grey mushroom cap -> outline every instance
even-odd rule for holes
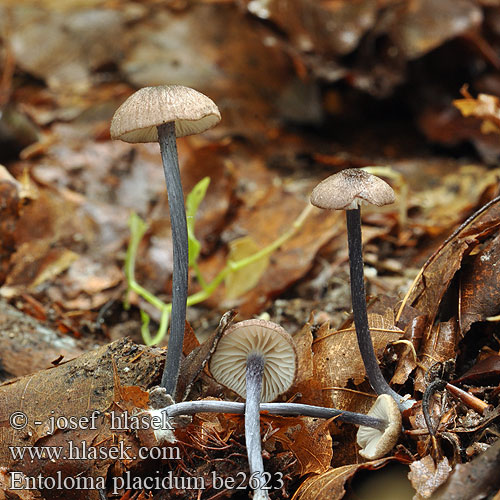
[[[212,375],[219,383],[232,390],[242,397],[246,399],[246,375],[247,359],[250,354],[261,354],[265,360],[262,385],[261,402],[271,402],[279,395],[285,392],[292,386],[295,379],[297,360],[295,345],[292,337],[281,326],[269,321],[258,319],[252,319],[236,323],[228,329],[220,340],[210,363],[210,371]]]
[[[396,402],[389,394],[381,394],[367,415],[386,420],[389,423],[384,431],[364,426],[359,427],[357,435],[357,442],[361,449],[359,453],[364,458],[370,460],[374,460],[382,457],[389,453],[395,445],[401,433],[402,425],[402,419],[400,411]]]
[[[320,208],[334,210],[346,210],[358,208],[361,203],[365,202],[379,206],[390,204],[395,201],[395,195],[393,189],[384,181],[378,177],[360,169],[345,169],[321,181],[314,189],[311,195],[310,200],[313,205]]]
[[[171,122],[175,122],[176,137],[180,137],[200,133],[215,126],[221,119],[220,113],[214,102],[203,94],[193,89],[178,85],[164,85],[166,86],[144,87],[133,94],[118,108],[113,117],[110,129],[111,138],[133,143],[158,142],[157,126]]]

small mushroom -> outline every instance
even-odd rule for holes
[[[401,413],[395,400],[389,394],[382,394],[377,399],[374,405],[368,413],[368,415],[389,422],[386,428],[382,430],[371,427],[363,426],[359,427],[357,435],[357,443],[362,448],[359,453],[363,457],[369,460],[374,460],[382,457],[389,453],[395,445],[401,432],[402,426],[402,422]]]
[[[210,362],[210,371],[217,381],[246,399],[245,410],[245,436],[251,477],[254,483],[260,485],[255,488],[255,498],[268,498],[263,482],[264,469],[262,455],[260,431],[260,402],[272,401],[279,395],[287,391],[292,385],[295,377],[297,358],[293,339],[282,327],[272,322],[258,319],[252,319],[233,324],[222,337]]]
[[[118,109],[113,116],[110,131],[112,139],[118,139],[131,143],[159,142],[167,188],[173,241],[173,259],[172,316],[169,342],[164,371],[161,384],[169,394],[174,395],[178,377],[184,335],[188,281],[188,239],[183,194],[177,157],[176,138],[203,132],[217,124],[221,118],[218,108],[211,99],[192,89],[177,85],[145,87],[132,94]]]
[[[346,210],[346,215],[350,269],[352,302],[354,321],[359,347],[368,378],[371,385],[377,394],[389,394],[395,399],[401,410],[411,407],[414,401],[408,399],[397,394],[387,383],[378,364],[369,330],[366,301],[363,266],[360,205],[365,202],[380,206],[393,203],[395,199],[394,192],[386,182],[379,178],[360,169],[346,169],[329,177],[318,184],[314,189],[311,195],[310,200],[313,205],[322,209],[337,210]]]

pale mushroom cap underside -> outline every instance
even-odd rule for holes
[[[359,453],[363,457],[369,460],[374,460],[382,457],[389,453],[396,443],[400,435],[402,427],[402,420],[400,411],[394,399],[389,394],[382,394],[377,399],[374,405],[368,413],[368,415],[388,421],[389,423],[384,431],[364,426],[359,427],[357,435],[357,442],[361,449]]]
[[[311,195],[310,200],[313,205],[323,209],[338,210],[345,210],[357,208],[361,203],[365,202],[379,206],[390,204],[395,201],[395,197],[393,189],[384,181],[378,177],[363,170],[357,169],[346,169],[338,173],[334,174],[320,182],[314,189]]]
[[[126,142],[135,143],[158,142],[157,126],[175,121],[176,136],[180,137],[200,133],[216,125],[221,119],[220,113],[214,102],[203,94],[193,89],[178,85],[167,85],[165,86],[147,87],[140,89],[129,97],[116,111],[111,122],[110,133],[112,139],[119,139]]]
[[[218,382],[232,390],[242,397],[246,398],[246,361],[249,354],[260,353],[265,359],[262,388],[261,402],[271,402],[279,395],[287,391],[293,384],[295,377],[297,358],[293,339],[285,330],[278,325],[267,321],[254,319],[237,323],[230,328],[220,340],[210,363],[210,370],[213,376]]]

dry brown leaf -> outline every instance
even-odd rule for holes
[[[183,193],[188,194],[200,180],[207,176],[211,179],[204,199],[201,203],[196,214],[195,229],[196,236],[202,244],[202,253],[207,253],[217,242],[215,236],[226,228],[228,212],[234,209],[234,191],[236,187],[236,180],[231,163],[226,159],[230,151],[227,145],[219,143],[198,143],[194,138],[190,140],[179,141],[179,157],[183,160],[182,175]],[[163,214],[167,211],[165,206]]]
[[[307,323],[306,323],[298,333],[294,335],[294,340],[296,347],[298,367],[298,371],[295,380],[295,384],[299,384],[312,378],[314,374],[313,363],[313,351],[312,353],[313,336],[311,330],[311,320]]]
[[[307,479],[301,485],[292,498],[292,500],[339,500],[343,498],[345,494],[345,484],[358,470],[368,468],[379,468],[391,459],[381,459],[376,461],[363,464],[356,464],[348,465],[332,469],[320,475],[311,477]]]
[[[422,315],[415,315],[407,324],[404,320],[399,322],[406,325],[404,338],[412,345],[405,344],[397,351],[401,353],[399,357],[397,366],[390,383],[399,384],[404,384],[407,380],[410,374],[417,367],[417,360],[414,354],[419,351],[420,345],[425,332],[426,322],[426,317]]]
[[[117,392],[117,401],[118,403],[122,402],[134,408],[148,409],[149,393],[140,387],[138,386],[119,386]]]
[[[453,382],[474,381],[478,381],[483,384],[486,383],[492,379],[496,380],[500,373],[500,355],[495,354],[493,355],[489,355],[476,363],[465,373]]]
[[[497,268],[500,257],[500,235],[496,235],[476,254],[468,258],[467,262],[462,268],[460,274],[460,293],[459,312],[460,332],[462,336],[466,334],[473,322],[483,321],[488,317],[496,315],[500,310],[500,272]]]
[[[272,435],[272,439],[280,442],[288,449],[292,451],[298,462],[298,474],[301,476],[311,473],[319,474],[325,472],[330,466],[333,453],[332,446],[332,440],[328,428],[330,421],[321,419],[315,419],[304,417],[283,417],[275,416],[269,417],[263,414],[262,421],[267,422],[277,431]]]
[[[465,87],[460,91],[465,98],[454,100],[453,103],[460,111],[464,117],[472,116],[484,120],[481,129],[485,133],[491,132],[500,133],[500,99],[496,96],[485,94],[479,94],[476,100],[468,91],[466,87]]]
[[[348,386],[349,379],[356,385],[362,384],[366,377],[364,366],[359,349],[354,326],[347,329],[338,331],[331,330],[324,324],[317,333],[317,337],[313,344],[315,377],[320,380],[326,399],[331,407],[354,411],[368,411],[374,401],[370,398],[356,393],[339,390]],[[378,314],[369,314],[369,324],[373,343],[376,354],[379,360],[388,343],[398,340],[404,333]]]
[[[437,465],[429,454],[428,455],[423,458],[410,464],[410,471],[408,476],[413,486],[417,492],[416,500],[430,498],[435,490],[448,479],[449,476],[452,469],[445,456]]]
[[[269,264],[270,256],[266,255],[260,259],[236,271],[230,273],[225,280],[225,292],[227,300],[234,300],[255,287],[266,270]],[[229,249],[228,260],[235,262],[252,256],[260,250],[259,246],[248,236],[244,236],[233,240],[229,244]]]
[[[312,349],[313,337],[311,331],[311,323],[306,323],[304,326],[294,337],[297,349],[298,370],[294,384],[284,397],[285,400],[292,398],[299,394],[300,398],[297,402],[314,405],[323,406],[327,404],[324,398],[324,393],[320,382],[314,374],[314,359]]]
[[[415,389],[423,393],[426,387],[425,374],[430,367],[436,363],[456,359],[457,353],[456,347],[460,339],[458,326],[456,320],[453,319],[448,322],[434,325],[428,334],[423,340],[419,352],[419,365],[415,377]]]
[[[433,324],[443,297],[449,286],[452,279],[459,268],[465,255],[469,253],[482,241],[495,232],[500,225],[500,199],[496,199],[482,208],[445,241],[435,253],[427,260],[406,296],[403,305],[407,303],[426,315],[427,319],[426,329]]]
[[[34,240],[20,246],[13,258],[14,265],[2,288],[2,295],[11,297],[24,291],[31,290],[49,280],[52,280],[70,267],[79,257],[76,253],[66,248],[53,248],[50,240]]]
[[[289,240],[271,255],[270,264],[255,288],[243,295],[238,301],[238,310],[243,317],[248,317],[263,310],[271,299],[302,277],[310,268],[319,249],[336,234],[344,230],[343,226],[336,224],[340,216],[338,212],[329,212],[314,210],[309,216],[300,230]],[[304,208],[304,201],[299,196],[285,191],[283,187],[272,186],[264,186],[255,193],[253,198],[250,193],[244,202],[248,204],[241,209],[236,222],[226,229],[231,234],[248,234],[262,249],[290,228]],[[200,263],[201,272],[210,279],[225,260],[221,251]],[[220,289],[206,302],[218,306],[223,299],[224,291]]]
[[[478,26],[482,20],[482,12],[476,5],[465,0],[441,0],[437,3],[432,0],[418,0],[413,2],[400,4],[399,13],[390,27],[389,32],[399,49],[409,59],[417,58],[437,47],[446,41]]]

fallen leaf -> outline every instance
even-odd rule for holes
[[[269,264],[270,256],[266,255],[252,263],[229,273],[225,280],[225,292],[227,300],[234,300],[255,287],[266,270]],[[236,262],[252,256],[258,253],[260,249],[251,237],[245,236],[229,242],[229,247],[228,262]]]
[[[464,256],[470,253],[478,244],[496,231],[500,225],[500,198],[496,198],[480,209],[455,231],[426,262],[409,290],[401,307],[400,312],[406,303],[412,306],[426,316],[426,328],[433,324],[443,297],[449,286],[456,272],[460,267]]]
[[[316,419],[304,417],[280,417],[274,415],[270,417],[264,415],[261,417],[263,422],[268,422],[272,428],[277,430],[272,434],[272,439],[278,441],[291,451],[297,459],[298,463],[298,474],[301,476],[311,473],[319,474],[325,472],[329,468],[333,453],[332,446],[332,440],[328,428],[330,421],[322,419]]]
[[[479,94],[476,100],[471,96],[466,87],[462,87],[461,92],[465,98],[454,100],[453,103],[460,111],[464,117],[473,116],[483,120],[482,126],[481,128],[483,133],[493,132],[499,134],[500,132],[500,99],[496,96],[485,94]]]
[[[495,355],[490,355],[482,359],[476,363],[460,377],[454,380],[454,382],[475,381],[484,384],[493,379],[497,380],[498,375],[500,375],[500,355],[494,354]]]
[[[313,337],[311,331],[311,324],[312,318],[310,318],[310,322],[306,323],[300,331],[294,335],[294,339],[296,346],[298,370],[294,384],[286,394],[284,400],[291,398],[295,398],[298,394],[300,396],[297,402],[313,405],[322,406],[326,406],[327,402],[324,397],[325,393],[322,389],[321,381],[314,375],[314,357],[312,349]]]
[[[352,464],[332,469],[320,475],[310,477],[302,483],[292,498],[292,500],[341,500],[345,494],[345,483],[352,478],[357,471],[363,469],[374,469],[382,466],[392,459],[385,458],[375,461],[362,464]]]
[[[414,385],[415,389],[423,393],[426,387],[425,375],[428,369],[436,363],[451,360],[455,360],[458,353],[456,348],[460,339],[459,330],[456,320],[453,319],[447,322],[434,325],[422,341],[421,347],[418,353],[420,361],[416,372]]]
[[[473,322],[483,321],[488,317],[496,315],[500,310],[500,271],[497,267],[500,257],[500,235],[496,235],[477,253],[469,257],[460,272],[460,287],[459,310],[460,334],[464,337]]]
[[[407,322],[403,320],[401,324],[407,324],[405,331],[404,340],[410,342],[411,346],[407,344],[402,344],[398,351],[400,354],[397,366],[391,379],[391,383],[403,385],[406,382],[410,374],[417,367],[417,361],[415,353],[419,351],[422,339],[424,335],[427,321],[425,316],[421,315],[417,315]],[[412,345],[415,352],[412,349]]]
[[[366,375],[358,344],[354,326],[338,331],[329,329],[327,325],[323,325],[317,333],[317,337],[313,344],[315,377],[320,380],[328,405],[335,408],[353,411],[367,412],[374,401],[370,398],[354,392],[341,390],[348,387],[348,383],[351,379],[354,384],[358,385],[365,381]],[[369,314],[369,327],[376,355],[379,359],[388,343],[398,340],[404,333],[392,324],[387,323],[381,315],[375,314]]]
[[[408,476],[413,486],[417,492],[416,500],[430,498],[436,489],[447,480],[452,469],[451,468],[446,457],[444,458],[436,464],[431,456],[428,455],[423,458],[410,464],[410,471]]]
[[[441,0],[437,4],[432,0],[418,0],[413,2],[400,4],[399,14],[389,28],[389,34],[399,48],[408,59],[415,59],[438,47],[444,42],[478,26],[482,20],[482,12],[479,7],[466,0]]]

